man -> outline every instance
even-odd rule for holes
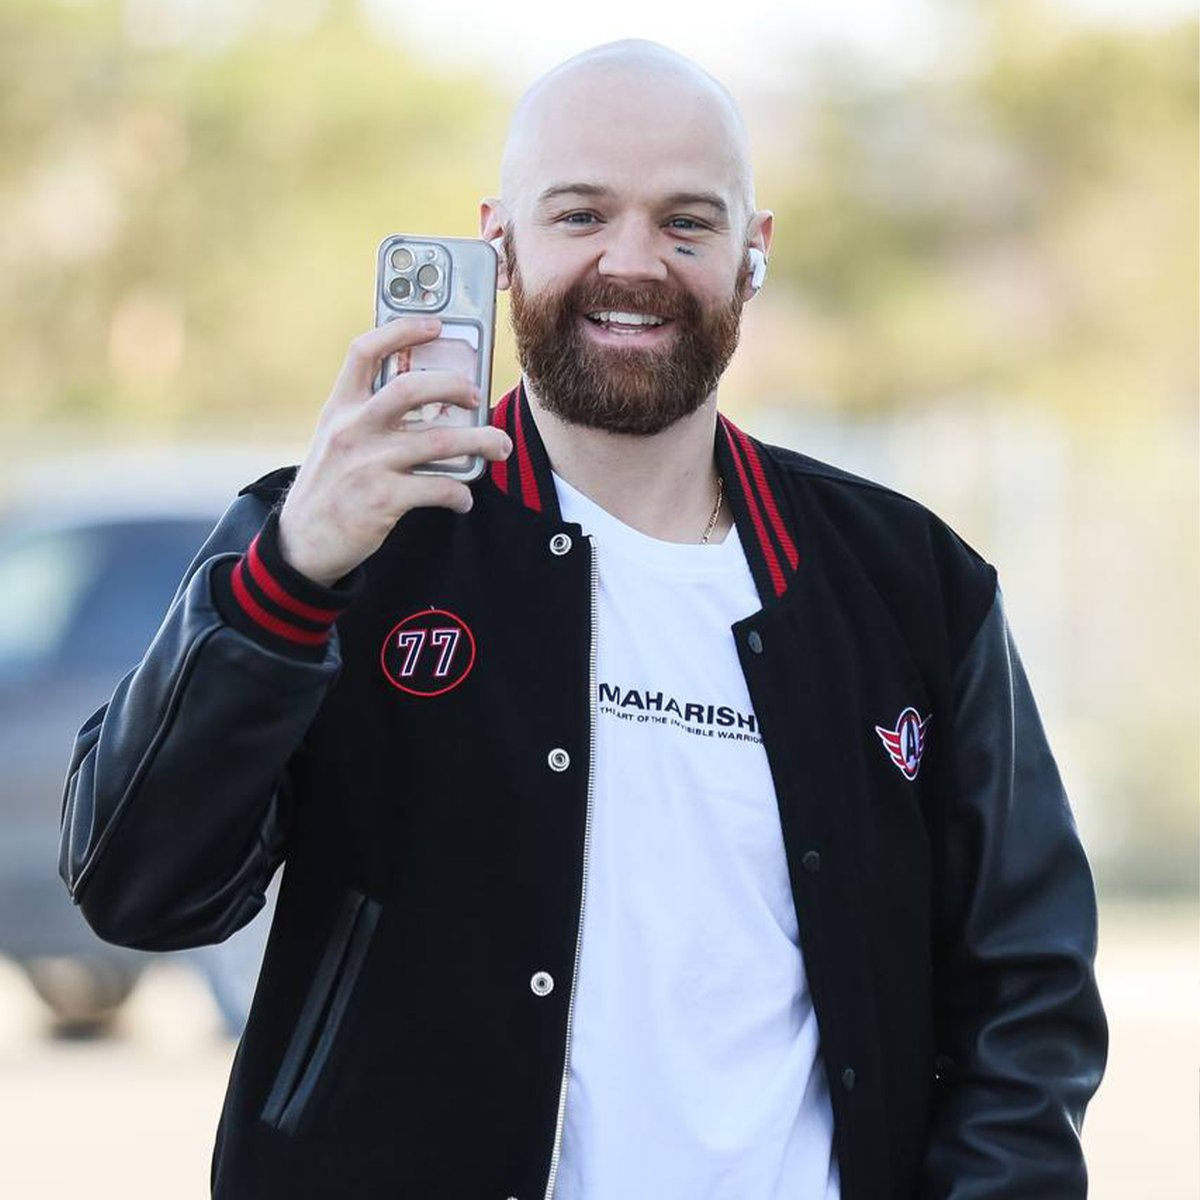
[[[369,383],[384,355],[435,336],[437,327],[402,319],[355,340],[300,471],[278,471],[244,490],[201,553],[145,659],[80,733],[66,789],[62,873],[90,922],[112,941],[161,950],[221,939],[254,916],[277,864],[287,863],[254,1007],[233,1068],[213,1162],[215,1195],[233,1198],[426,1196],[576,1200],[852,1200],[1084,1196],[1078,1125],[1102,1070],[1106,1033],[1092,975],[1096,916],[1090,875],[1003,615],[993,570],[919,505],[875,485],[752,439],[716,413],[716,386],[736,343],[741,307],[761,285],[773,218],[755,207],[744,130],[728,94],[689,62],[648,43],[619,43],[584,54],[544,78],[520,103],[505,152],[501,196],[482,203],[481,236],[498,243],[525,377],[484,428],[411,432],[401,417],[420,403],[480,404],[469,383],[444,372],[400,377],[372,397]],[[474,486],[411,473],[415,464],[478,452],[492,465]]]

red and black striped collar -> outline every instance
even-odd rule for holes
[[[523,384],[519,384],[506,393],[492,410],[490,423],[505,430],[513,444],[513,452],[508,459],[492,463],[489,476],[500,491],[521,501],[532,511],[561,519],[549,460],[532,416]]]
[[[761,444],[734,425],[725,415],[718,415],[715,456],[751,570],[764,601],[783,595],[800,563],[788,507],[775,465]],[[529,510],[561,521],[549,460],[534,420],[523,385],[519,384],[503,396],[492,411],[492,423],[507,431],[515,448],[508,460],[491,464],[490,479],[500,491],[524,504]]]
[[[731,503],[743,546],[761,596],[765,598],[782,596],[799,566],[799,554],[789,522],[785,517],[790,511],[776,466],[761,444],[741,430],[722,414],[718,414],[718,424],[715,450],[718,467],[725,481],[725,493]]]

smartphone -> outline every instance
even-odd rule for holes
[[[437,316],[443,324],[438,339],[390,355],[382,364],[372,390],[377,390],[401,372],[437,369],[461,372],[479,388],[484,400],[476,410],[440,403],[425,404],[405,415],[405,426],[418,431],[439,426],[485,425],[488,421],[496,311],[497,254],[494,248],[483,240],[394,234],[383,239],[378,249],[375,294],[375,326],[403,316]],[[482,456],[475,455],[424,464],[413,469],[417,473],[447,475],[468,482],[481,476],[485,464]]]

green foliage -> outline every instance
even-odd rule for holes
[[[435,73],[398,46],[380,43],[345,0],[307,30],[288,32],[262,24],[228,44],[146,48],[130,30],[129,7],[112,0],[66,5],[21,0],[0,10],[0,348],[7,366],[0,416],[10,428],[99,421],[167,431],[244,424],[303,434],[349,339],[367,320],[373,247],[390,230],[474,233],[476,199],[494,186],[504,118],[511,101],[481,80]],[[876,412],[959,394],[1028,398],[1082,420],[1101,412],[1110,419],[1190,404],[1194,395],[1196,26],[1133,35],[1059,24],[1046,4],[995,0],[975,6],[986,49],[955,74],[901,89],[876,89],[865,74],[833,70],[792,105],[775,102],[758,193],[779,214],[771,286],[758,304],[785,312],[796,336],[764,353],[739,377],[762,398],[778,378],[815,402]],[[512,377],[512,348],[504,349],[497,374]]]
[[[769,179],[759,187],[780,218],[773,272],[795,291],[800,346],[791,374],[800,394],[880,412],[951,395],[1004,396],[1060,409],[1070,419],[1144,420],[1148,413],[1190,408],[1195,399],[1196,159],[1196,25],[1139,34],[1061,25],[1048,5],[995,0],[978,8],[993,23],[981,58],[955,74],[901,90],[879,91],[843,74],[819,82],[814,104],[796,106],[791,124],[775,135]]]
[[[109,3],[65,11],[28,4],[0,16],[4,88],[0,119],[6,228],[1,240],[0,350],[8,364],[0,416],[10,428],[68,419],[155,430],[304,431],[327,391],[349,338],[369,325],[374,247],[393,230],[474,234],[476,198],[489,186],[502,137],[499,100],[481,82],[438,76],[392,46],[381,45],[345,8],[303,35],[257,33],[215,55],[192,49],[144,50],[120,35],[119,6]]]

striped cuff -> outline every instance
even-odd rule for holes
[[[278,511],[273,511],[240,560],[220,564],[212,576],[214,601],[225,620],[240,631],[280,652],[312,660],[321,659],[335,622],[361,591],[365,576],[361,566],[330,587],[319,585],[291,567],[281,556],[278,540]]]

